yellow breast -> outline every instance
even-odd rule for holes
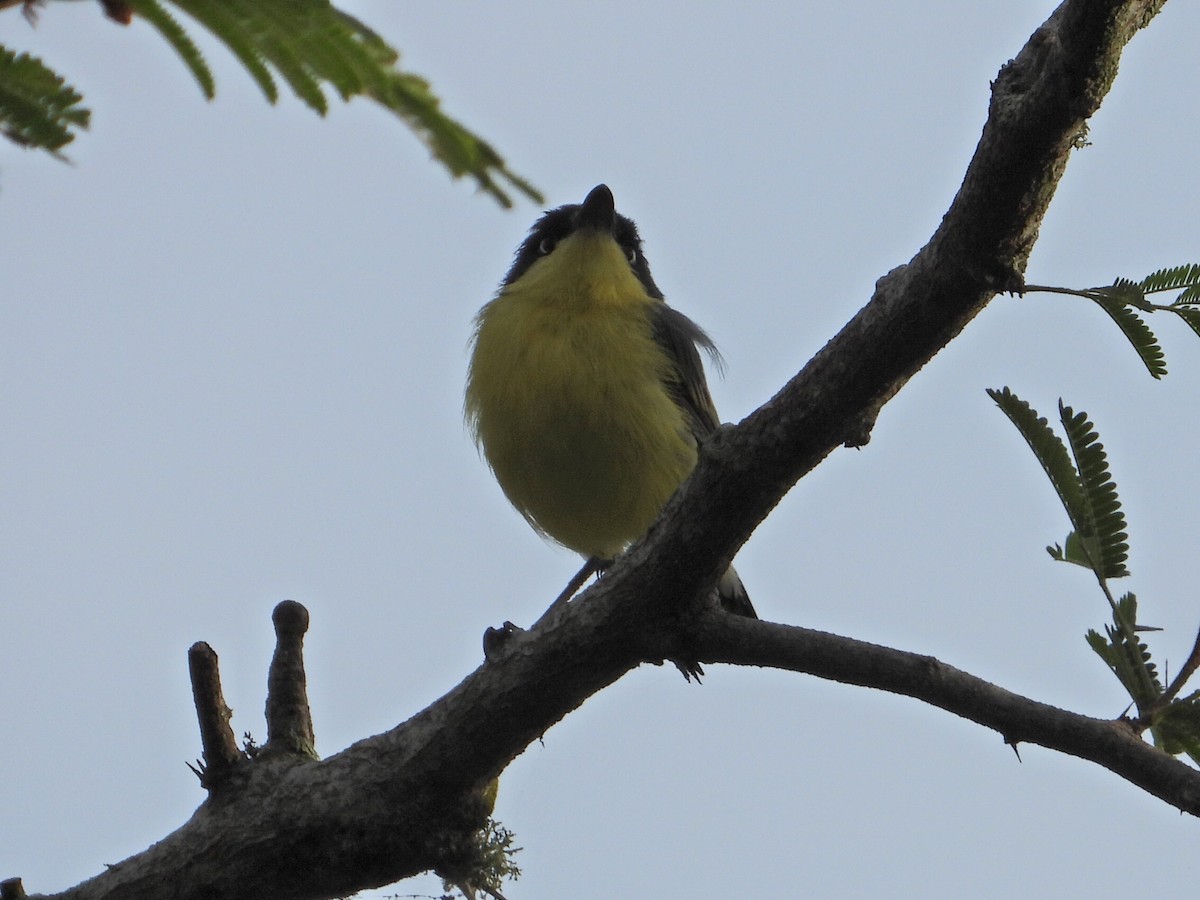
[[[476,437],[508,499],[541,532],[584,555],[610,558],[647,529],[666,501],[695,465],[696,448],[684,416],[664,387],[662,378],[674,365],[651,336],[652,305],[662,301],[649,297],[612,240],[580,235],[567,241],[480,311],[467,393],[467,415]],[[585,245],[592,240],[607,240],[607,246]]]

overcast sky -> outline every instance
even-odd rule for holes
[[[236,732],[265,736],[262,714],[274,603],[292,597],[312,611],[307,668],[319,750],[324,756],[409,718],[477,667],[487,625],[532,622],[578,565],[572,554],[541,541],[506,503],[461,425],[461,401],[472,315],[491,295],[539,207],[525,202],[509,213],[446,175],[394,118],[360,100],[321,119],[290,98],[271,108],[224,50],[206,41],[219,95],[206,105],[187,71],[144,23],[120,29],[90,4],[50,4],[33,30],[15,9],[0,12],[0,43],[39,54],[85,93],[95,124],[67,150],[74,164],[0,145],[0,712],[0,878],[21,875],[30,891],[60,890],[141,849],[184,822],[204,795],[184,763],[200,754],[184,654],[199,639],[216,649]],[[712,388],[724,420],[737,421],[765,401],[869,298],[875,280],[919,250],[952,200],[985,118],[990,81],[1056,5],[1032,0],[738,4],[362,2],[344,6],[380,30],[436,88],[447,110],[486,137],[557,206],[605,181],[642,231],[659,286],[719,342],[728,371]],[[686,685],[672,667],[643,666],[586,703],[504,773],[495,814],[516,833],[524,875],[508,898],[892,896],[1178,896],[1200,881],[1200,825],[1103,769],[1030,746],[1017,758],[996,734],[915,701],[785,673],[712,666],[703,686]],[[1094,716],[1120,715],[1125,694],[1082,639],[1109,616],[1089,573],[1050,561],[1043,546],[1063,539],[1069,525],[1035,459],[983,390],[1007,384],[1046,414],[1061,397],[1097,421],[1129,514],[1134,589],[1159,662],[1174,673],[1200,624],[1195,579],[1200,342],[1178,322],[1154,320],[1172,373],[1155,383],[1103,313],[1081,299],[1000,297],[886,407],[867,449],[837,452],[795,488],[746,545],[737,564],[761,616],[924,653],[1034,698]],[[1065,175],[1028,268],[1030,281],[1084,287],[1200,259],[1196,226],[1200,7],[1178,1],[1130,45],[1114,88]],[[367,895],[440,891],[431,876]]]

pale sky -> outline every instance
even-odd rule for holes
[[[507,504],[462,427],[461,408],[471,317],[493,292],[540,207],[525,202],[509,213],[446,175],[396,120],[361,100],[320,119],[291,98],[272,109],[224,50],[206,41],[219,96],[206,105],[186,70],[148,26],[115,27],[91,4],[50,4],[32,30],[15,9],[0,13],[0,43],[40,55],[86,93],[94,127],[67,150],[74,164],[0,145],[0,635],[0,711],[0,877],[22,876],[30,892],[60,890],[147,846],[184,822],[205,795],[184,764],[201,753],[185,663],[188,645],[206,639],[217,652],[235,729],[260,739],[273,605],[288,597],[309,607],[308,672],[318,748],[324,756],[409,718],[478,666],[487,625],[532,623],[576,567],[576,557],[539,539]],[[429,78],[448,110],[488,139],[557,206],[605,181],[640,227],[659,287],[721,345],[728,371],[712,388],[724,420],[737,421],[766,400],[868,299],[876,278],[910,259],[936,227],[959,184],[986,115],[989,82],[1056,5],[1032,0],[778,4],[362,2],[345,4],[401,49],[406,67]],[[673,667],[644,666],[589,701],[515,761],[503,776],[495,815],[517,834],[524,877],[505,892],[517,898],[888,896],[968,897],[1180,895],[1200,881],[1200,824],[1096,766],[1027,745],[1018,760],[997,734],[912,700],[786,673],[711,666],[704,686],[686,685]],[[1178,668],[1200,623],[1195,578],[1200,342],[1178,322],[1154,320],[1172,374],[1155,383],[1107,317],[1081,299],[1000,297],[886,407],[867,449],[837,452],[796,487],[739,554],[738,567],[761,616],[932,655],[1011,690],[1088,715],[1119,716],[1128,701],[1082,636],[1109,621],[1106,605],[1087,571],[1052,562],[1043,550],[1070,527],[1036,461],[983,390],[1007,384],[1047,415],[1060,398],[1094,416],[1130,518],[1132,577],[1114,587],[1137,592],[1159,667]],[[1126,52],[1116,84],[1064,178],[1029,266],[1029,281],[1084,287],[1199,259],[1196,225],[1200,8],[1172,2]],[[427,876],[362,896],[440,892]]]

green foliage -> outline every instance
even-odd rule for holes
[[[1162,308],[1179,316],[1196,334],[1200,336],[1200,264],[1191,264],[1160,270],[1145,278],[1139,285],[1145,293],[1152,293],[1179,290],[1179,294],[1170,304]]]
[[[1079,290],[1067,288],[1027,285],[1026,292],[1047,292],[1083,297],[1094,301],[1116,322],[1137,353],[1151,375],[1157,379],[1167,374],[1164,353],[1154,333],[1138,313],[1170,312],[1182,320],[1200,337],[1200,264],[1185,264],[1159,270],[1136,282],[1126,278],[1117,278],[1112,285]],[[1158,304],[1147,299],[1148,295],[1176,290],[1180,292],[1170,304]]]
[[[1059,402],[1060,419],[1065,429],[1077,469],[1083,505],[1081,521],[1075,523],[1076,532],[1098,575],[1103,578],[1125,577],[1129,574],[1125,566],[1128,555],[1126,524],[1114,482],[1111,477],[1105,451],[1093,426],[1084,412],[1077,413]]]
[[[1200,764],[1200,694],[1196,693],[1181,699],[1174,699],[1175,694],[1189,675],[1191,670],[1184,670],[1169,688],[1164,688],[1147,645],[1139,640],[1126,638],[1126,623],[1136,622],[1136,600],[1132,594],[1125,594],[1118,603],[1113,626],[1105,626],[1105,636],[1091,629],[1086,636],[1088,643],[1120,680],[1139,710],[1142,723],[1149,728],[1156,746],[1172,755],[1186,754]],[[1189,662],[1195,663],[1197,652],[1195,648]]]
[[[1104,449],[1088,416],[1059,403],[1060,419],[1067,436],[1066,444],[1052,431],[1046,419],[1006,388],[987,391],[1021,433],[1050,478],[1074,528],[1062,546],[1047,547],[1053,558],[1092,569],[1112,611],[1112,625],[1106,625],[1104,634],[1089,629],[1086,642],[1121,682],[1138,710],[1137,726],[1149,729],[1157,746],[1173,755],[1186,754],[1200,763],[1200,691],[1182,699],[1175,699],[1186,682],[1200,667],[1200,635],[1190,655],[1170,685],[1164,686],[1146,643],[1139,638],[1140,633],[1159,629],[1139,625],[1137,598],[1131,592],[1114,601],[1107,580],[1129,575],[1125,565],[1128,554],[1126,523]]]
[[[1131,307],[1139,304],[1130,299],[1119,299],[1115,296],[1099,296],[1094,298],[1097,304],[1114,320],[1136,351],[1149,372],[1154,378],[1159,379],[1167,374],[1164,353],[1153,332],[1146,323]]]
[[[54,154],[74,139],[73,129],[88,128],[90,111],[79,105],[82,98],[64,79],[36,58],[24,53],[18,54],[0,45],[0,134],[22,146],[46,150]]]
[[[1142,279],[1138,286],[1145,293],[1155,293],[1186,288],[1196,297],[1197,287],[1200,283],[1200,264],[1185,264],[1176,267],[1161,269]]]
[[[415,75],[394,70],[398,53],[356,19],[344,14],[339,14],[363,35],[364,46],[375,56],[378,64],[387,74],[381,83],[368,85],[365,91],[368,95],[401,118],[456,178],[466,175],[474,176],[481,188],[507,206],[511,206],[511,201],[492,176],[497,173],[519,191],[539,203],[543,200],[541,194],[528,182],[507,169],[500,154],[489,144],[440,111],[440,103],[427,81]]]
[[[1168,704],[1155,718],[1152,730],[1156,745],[1166,752],[1175,755],[1185,753],[1194,761],[1200,764],[1200,699],[1195,695]]]
[[[332,6],[328,0],[122,0],[120,21],[139,16],[161,34],[181,58],[209,100],[215,95],[215,78],[200,49],[173,11],[181,11],[208,31],[236,57],[272,104],[279,100],[278,78],[303,102],[322,116],[328,111],[327,86],[344,101],[363,96],[400,118],[455,178],[468,177],[503,206],[511,206],[514,191],[541,203],[542,197],[529,182],[512,172],[493,147],[444,112],[426,80],[398,68],[399,53],[364,23]],[[7,137],[25,145],[55,152],[75,137],[69,126],[86,127],[88,112],[75,107],[82,98],[40,62],[0,49],[0,128]]]
[[[1060,403],[1060,418],[1068,436],[1070,450],[1031,406],[1006,388],[987,391],[1024,437],[1048,476],[1069,516],[1073,530],[1067,537],[1065,550],[1057,545],[1047,548],[1053,558],[1082,565],[1093,570],[1100,579],[1122,577],[1128,574],[1125,564],[1128,553],[1126,526],[1114,483],[1110,476],[1103,446],[1085,413],[1077,413]]]
[[[198,82],[206,98],[210,100],[215,97],[215,80],[199,49],[173,16],[156,0],[126,0],[128,6],[155,28],[168,42],[184,62]]]
[[[1106,625],[1104,637],[1094,630],[1087,631],[1086,640],[1092,648],[1111,669],[1127,690],[1140,711],[1149,709],[1159,700],[1164,690],[1146,644],[1135,638],[1131,641],[1126,639],[1127,625],[1136,622],[1137,607],[1135,594],[1127,593],[1118,602],[1113,614],[1113,625]]]

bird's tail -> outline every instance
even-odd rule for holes
[[[755,619],[759,618],[744,586],[732,564],[719,581],[718,586],[719,599],[723,607],[731,613]]]

